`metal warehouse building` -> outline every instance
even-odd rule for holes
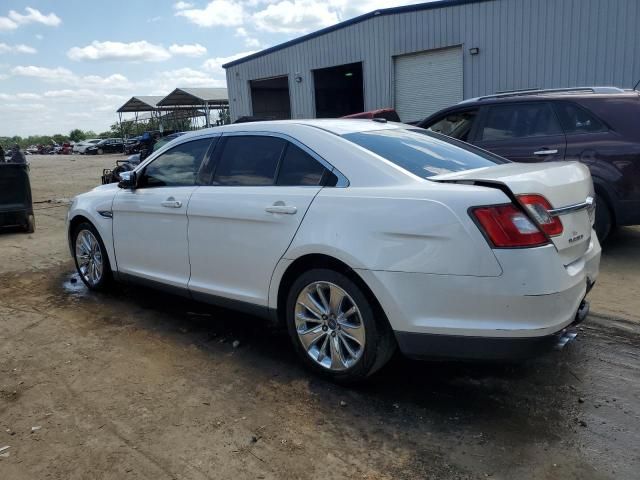
[[[336,117],[367,110],[394,107],[403,121],[414,121],[463,99],[508,90],[603,85],[631,88],[640,80],[640,0],[444,0],[435,2],[378,10],[273,47],[225,65],[232,121],[242,116],[286,118]]]

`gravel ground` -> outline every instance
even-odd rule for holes
[[[259,319],[138,288],[121,287],[109,294],[90,294],[74,276],[63,229],[68,199],[98,183],[102,168],[111,166],[118,156],[30,156],[37,229],[34,235],[5,231],[0,238],[0,479],[75,479],[96,478],[203,479],[207,478],[268,479],[348,478],[364,479],[471,478],[527,479],[590,478],[636,479],[640,466],[640,228],[619,228],[605,248],[601,276],[591,295],[592,311],[576,341],[564,350],[518,365],[487,365],[416,362],[398,357],[368,384],[355,388],[339,387],[316,378],[300,368],[284,334],[267,328]]]

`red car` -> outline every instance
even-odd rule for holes
[[[396,111],[392,108],[384,108],[380,109],[343,116],[342,118],[359,119],[371,119],[380,118],[384,119],[388,121],[399,122],[401,121]]]

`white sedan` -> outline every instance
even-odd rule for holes
[[[594,215],[593,186],[588,167],[572,162],[516,164],[459,141],[406,125],[367,120],[307,120],[237,124],[189,133],[165,145],[132,171],[123,173],[120,184],[104,185],[75,198],[68,214],[69,243],[80,276],[90,289],[103,289],[114,279],[154,286],[198,300],[251,312],[285,324],[303,363],[339,381],[364,379],[385,364],[396,348],[408,356],[495,359],[526,357],[573,338],[572,326],[585,318],[588,308],[585,296],[597,278],[601,248],[592,229]]]
[[[87,139],[74,144],[73,149],[73,153],[78,153],[82,154],[86,153],[86,149],[91,146],[95,145],[101,141],[101,139]]]

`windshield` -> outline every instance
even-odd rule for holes
[[[386,129],[380,130],[345,134],[343,137],[384,158],[412,173],[423,178],[449,173],[491,166],[509,161],[457,140],[420,129]]]

